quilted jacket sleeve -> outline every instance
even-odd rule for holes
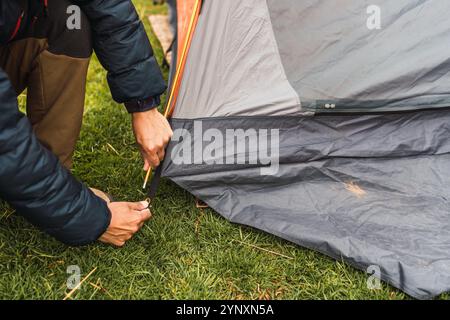
[[[79,5],[90,21],[93,32],[94,49],[101,63],[108,72],[108,81],[114,100],[120,103],[124,103],[158,97],[165,91],[166,85],[155,57],[144,27],[131,0],[74,0],[73,3]]]
[[[17,4],[12,1],[0,1],[0,44],[3,44],[7,42],[11,36],[13,32],[16,21],[18,16],[20,16],[21,10]]]
[[[37,227],[63,242],[69,245],[85,245],[98,239],[108,227],[110,222],[110,214],[109,210],[104,202],[92,194],[90,190],[75,179],[59,162],[55,156],[41,145],[34,134],[28,120],[18,109],[16,95],[5,73],[0,68],[0,197],[5,200],[23,216]]]

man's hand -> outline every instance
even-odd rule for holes
[[[145,202],[132,203],[124,202],[112,202],[108,204],[109,209],[111,213],[111,221],[107,230],[99,239],[99,241],[121,247],[125,244],[125,242],[131,239],[133,235],[139,231],[147,220],[151,219],[151,213],[148,208],[149,204]]]
[[[144,170],[146,171],[151,167],[156,168],[164,158],[165,154],[165,147],[169,142],[173,134],[172,130],[166,118],[156,109],[153,109],[149,111],[138,113],[133,113],[132,117],[133,130],[144,161]]]

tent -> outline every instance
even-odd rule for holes
[[[378,269],[376,276],[416,298],[428,299],[450,290],[450,108],[450,21],[442,15],[450,10],[450,2],[419,0],[348,0],[336,1],[314,0],[184,0],[177,3],[177,34],[167,110],[175,133],[162,168],[162,174],[203,201],[228,220],[262,230],[350,264],[364,271]]]

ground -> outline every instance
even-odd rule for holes
[[[70,299],[406,299],[405,295],[384,283],[381,290],[368,290],[367,285],[368,275],[349,266],[259,231],[229,223],[213,211],[197,209],[192,196],[169,181],[163,180],[154,205],[154,217],[133,240],[120,250],[98,243],[82,248],[68,248],[40,232],[13,212],[6,204],[0,204],[0,299],[63,299],[69,291],[66,285],[68,276],[67,269],[69,265],[79,265],[83,277],[95,269],[93,273],[73,295]],[[135,145],[130,126],[130,117],[123,106],[118,105],[112,101],[106,81],[105,72],[94,57],[90,69],[84,123],[81,136],[75,156],[74,174],[88,185],[100,188],[114,195],[117,199],[135,201],[143,200],[146,196],[140,189],[144,176],[141,159]],[[165,13],[164,6],[154,6],[150,0],[135,0],[138,11],[145,24],[160,63],[163,54],[157,41],[154,37],[146,18],[149,13]],[[169,70],[164,70],[166,77]]]

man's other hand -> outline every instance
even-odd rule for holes
[[[172,130],[166,118],[156,109],[153,109],[145,112],[135,113],[132,114],[132,121],[134,133],[144,161],[144,170],[147,171],[150,167],[157,168],[165,156],[165,149],[173,134]]]
[[[111,221],[107,230],[99,239],[99,241],[116,246],[121,247],[137,233],[141,229],[145,222],[151,218],[151,213],[148,208],[149,204],[145,202],[132,203],[126,202],[112,202],[108,204],[109,209],[111,213]]]

